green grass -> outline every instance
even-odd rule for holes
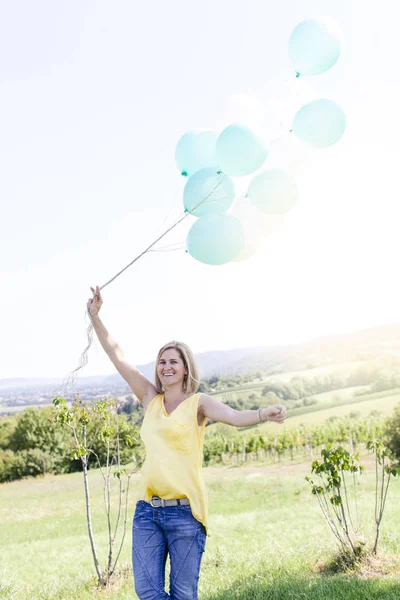
[[[355,390],[360,390],[365,389],[365,386],[359,386],[355,388],[346,388],[318,395],[319,400],[318,404],[298,408],[290,410],[284,426],[289,429],[296,428],[303,424],[309,426],[321,424],[332,416],[339,417],[343,417],[353,413],[357,413],[362,417],[366,417],[373,411],[377,411],[383,416],[389,415],[400,402],[400,390],[396,389],[360,395],[354,395]],[[225,435],[233,432],[232,428],[219,423],[215,423],[206,428],[206,435],[212,435],[215,431],[219,431]],[[263,432],[270,431],[277,426],[275,424],[268,423],[261,425],[257,425]],[[240,431],[244,433],[256,427],[242,428]]]
[[[333,401],[348,402],[352,402],[354,396],[358,393],[369,390],[369,386],[354,386],[352,387],[344,388],[308,396],[308,398],[315,398],[319,404],[324,403],[332,403]],[[225,391],[220,393],[216,393],[215,397],[224,402],[232,401],[236,401],[239,399],[246,400],[253,393],[261,397],[265,384],[255,383]],[[308,406],[304,408],[308,411]]]
[[[284,425],[289,428],[295,428],[302,424],[309,425],[320,424],[332,416],[338,417],[342,417],[354,412],[358,413],[361,417],[366,417],[373,411],[377,411],[383,415],[389,415],[400,401],[400,390],[388,390],[386,391],[367,395],[357,396],[342,404],[334,401],[330,407],[323,404],[304,407],[304,414],[300,414],[293,411],[293,416],[289,414],[289,416]]]
[[[350,402],[355,398],[357,398],[357,394],[360,394],[368,391],[370,386],[356,386],[352,387],[349,387],[317,394],[308,397],[315,399],[320,403],[330,403],[334,401],[339,401],[341,402],[346,400]]]
[[[378,364],[379,359],[374,358],[370,359],[356,361],[356,360],[343,363],[339,363],[317,367],[296,371],[289,371],[267,377],[262,381],[269,381],[274,380],[282,382],[290,382],[294,377],[311,378],[336,372],[346,373],[349,374],[361,367]]]
[[[398,599],[400,574],[398,521],[400,517],[400,481],[393,481],[382,529],[381,550],[386,562],[386,574],[368,579],[357,576],[321,575],[318,567],[331,559],[335,550],[332,536],[304,479],[309,469],[308,465],[287,463],[267,467],[207,468],[205,474],[209,494],[211,535],[208,539],[200,580],[200,598],[204,600],[327,599]],[[128,600],[136,598],[130,573],[120,579],[116,587],[108,592],[97,592],[92,581],[93,569],[84,514],[83,486],[80,473],[42,479],[20,481],[0,486],[1,535],[0,540],[0,598],[16,600],[90,600],[100,598]],[[103,564],[106,557],[106,539],[102,503],[102,481],[98,470],[90,473],[94,522],[98,548]],[[359,480],[361,522],[364,530],[371,533],[374,493],[372,472],[370,468]],[[130,566],[130,528],[134,502],[132,495],[127,537],[120,566]]]

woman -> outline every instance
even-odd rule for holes
[[[145,409],[145,416],[140,433],[146,449],[146,460],[142,470],[141,487],[133,521],[132,554],[135,589],[140,600],[193,600],[198,598],[197,593],[200,565],[207,535],[207,495],[202,473],[202,455],[205,424],[207,419],[239,427],[254,425],[268,420],[283,423],[287,412],[284,406],[275,405],[257,410],[236,411],[208,394],[197,394],[199,376],[192,352],[185,344],[177,342],[168,343],[159,351],[156,363],[155,384],[151,383],[140,371],[126,361],[119,345],[112,339],[99,317],[99,311],[103,303],[98,285],[87,305],[94,328],[102,346],[118,371],[127,382]],[[164,591],[166,560],[169,553],[170,559],[170,595]]]

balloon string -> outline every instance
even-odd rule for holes
[[[144,250],[127,265],[108,281],[100,287],[100,291],[110,284],[126,270],[136,262],[150,250],[162,239],[176,227],[186,219],[187,219],[190,213],[185,210],[163,233]],[[221,173],[222,176],[211,191],[196,205],[191,209],[191,214],[199,207],[208,200],[226,177],[226,175]]]
[[[192,208],[190,213],[185,209],[170,226],[147,247],[127,265],[98,289],[102,290],[111,283],[136,262],[147,253],[151,251],[158,242],[162,239],[176,227],[184,221],[192,213],[199,207],[208,200],[226,177],[227,176],[221,172],[221,177],[212,190],[197,204]],[[78,363],[78,366],[65,377],[62,384],[62,390],[64,390],[75,383],[78,372],[88,364],[88,354],[93,342],[93,323],[90,314],[86,308],[85,313],[85,321],[88,313],[90,317],[90,322],[86,330],[87,341],[87,345],[82,353]]]
[[[101,290],[103,289],[111,283],[118,277],[126,270],[136,262],[143,256],[153,248],[160,240],[188,217],[189,213],[185,212],[182,216],[165,231],[154,241],[144,250],[127,265],[108,281],[99,288]]]
[[[156,248],[151,249],[150,252],[161,252],[166,251],[179,250],[183,248],[184,246],[184,242],[176,242],[176,243],[165,245],[167,246],[160,246]]]
[[[127,265],[108,281],[99,288],[101,292],[101,290],[111,283],[138,260],[148,252],[162,239],[178,225],[184,221],[188,217],[190,213],[185,210],[164,232],[144,250]],[[191,212],[193,212],[201,205],[206,203],[221,183],[226,176],[227,175],[222,174],[222,176],[218,182],[208,195],[204,198],[196,205],[193,207]]]

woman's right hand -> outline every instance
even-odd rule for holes
[[[90,298],[87,303],[87,308],[90,315],[93,318],[97,316],[103,303],[102,296],[101,298],[100,289],[97,285],[95,289],[91,287],[90,288],[93,294],[93,298]]]

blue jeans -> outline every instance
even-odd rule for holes
[[[135,589],[139,600],[198,600],[198,584],[201,560],[205,548],[206,534],[204,526],[192,516],[190,505],[159,508],[153,508],[148,502],[138,501],[136,507],[133,523],[132,534],[132,559]],[[170,594],[165,593],[165,566],[168,553],[170,557]]]

